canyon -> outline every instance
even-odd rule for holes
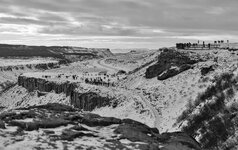
[[[223,78],[222,73],[233,73],[235,78],[237,74],[237,62],[236,53],[225,50],[197,51],[178,51],[172,48],[164,48],[164,49],[145,51],[133,51],[123,54],[117,54],[101,56],[94,58],[85,57],[81,59],[70,62],[66,59],[46,58],[37,58],[40,60],[33,62],[28,57],[18,61],[18,64],[12,64],[10,60],[17,61],[16,58],[8,59],[4,58],[5,62],[9,60],[8,65],[1,65],[0,76],[7,85],[3,87],[0,97],[1,115],[10,117],[4,118],[0,125],[3,128],[0,133],[4,134],[9,130],[9,134],[16,134],[20,130],[25,134],[25,138],[29,140],[33,133],[48,138],[57,137],[59,143],[71,141],[64,145],[74,148],[75,142],[92,141],[97,141],[95,145],[84,145],[85,147],[100,148],[107,146],[107,144],[131,149],[135,148],[134,142],[146,142],[143,146],[139,144],[139,149],[163,149],[167,150],[178,149],[202,149],[214,147],[215,145],[201,141],[205,139],[209,139],[207,134],[210,132],[211,128],[206,128],[201,124],[198,128],[193,129],[195,120],[201,115],[199,112],[203,112],[203,104],[210,107],[212,102],[206,101],[198,104],[199,95],[207,92],[215,84],[222,88],[223,80],[217,80],[217,78]],[[227,103],[223,103],[222,111],[230,110],[229,102],[236,99],[236,94],[225,97]],[[226,147],[224,144],[229,137],[234,136],[233,130],[229,130],[229,136],[226,136],[227,139],[222,139],[218,136],[214,137],[219,142],[225,142],[220,147]],[[39,116],[30,113],[34,111],[52,116],[53,121],[45,115]],[[61,145],[52,145],[52,141],[47,141],[47,146],[53,148],[61,148]],[[235,84],[228,88],[221,92],[226,96],[226,90],[228,90],[232,93],[235,88]],[[212,118],[208,118],[203,122],[209,122],[216,130],[219,126],[213,124]],[[26,142],[24,139],[19,142],[14,138],[11,143],[16,143],[15,147]],[[218,124],[222,124],[222,120],[229,121],[232,125],[236,119],[228,120],[222,117]],[[16,112],[24,110],[22,115],[14,118]],[[62,108],[62,110],[52,110],[52,106]],[[193,113],[193,120],[188,116],[189,112]],[[73,120],[66,119],[73,116],[79,119]],[[229,83],[236,83],[235,80],[228,79]],[[206,134],[198,132],[203,128]],[[230,114],[224,113],[224,116],[233,116]],[[103,134],[112,134],[105,138]],[[43,148],[42,142],[36,142]],[[125,141],[129,142],[131,147],[129,148]],[[93,134],[94,130],[100,134]],[[45,118],[50,124],[45,123]],[[106,146],[102,139],[106,140]],[[187,121],[193,122],[189,125]],[[82,133],[78,128],[83,129]],[[113,136],[121,137],[119,139]]]

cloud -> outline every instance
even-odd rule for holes
[[[214,7],[210,9],[206,12],[209,14],[216,15],[220,15],[224,13],[225,13],[225,9],[221,7]]]
[[[163,37],[166,44],[170,36],[171,40],[171,43],[176,41],[176,39],[186,40],[205,37],[212,38],[219,33],[223,35],[229,35],[225,38],[234,37],[238,34],[236,30],[238,22],[236,18],[238,14],[237,10],[238,0],[229,0],[229,3],[223,0],[165,0],[93,0],[0,0],[0,34],[12,34],[11,38],[14,38],[13,34],[21,34],[24,36],[29,35],[29,33],[43,35],[47,37],[55,36],[76,38],[81,37],[96,36],[113,37],[138,37],[142,39],[149,36],[151,41],[159,43]],[[141,41],[129,39],[133,42],[143,42]],[[18,39],[17,35],[14,39]],[[152,40],[153,38],[158,40]],[[122,40],[117,39],[121,42]]]

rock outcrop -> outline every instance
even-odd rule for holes
[[[212,65],[208,67],[202,67],[201,70],[201,75],[203,75],[204,76],[210,72],[215,70],[213,65]]]
[[[70,96],[71,103],[74,107],[79,108],[81,109],[90,111],[96,108],[97,107],[101,107],[109,105],[110,101],[111,100],[107,97],[103,97],[98,94],[98,93],[91,92],[83,93],[75,92],[77,91],[72,91],[71,94],[71,98]]]
[[[198,60],[192,59],[187,55],[174,50],[167,50],[163,52],[158,56],[158,62],[154,65],[151,66],[147,68],[145,75],[146,78],[152,78],[157,77],[159,81],[160,80],[164,80],[171,77],[176,75],[182,72],[191,68],[192,68],[192,65],[199,61]]]
[[[64,93],[67,95],[65,96],[70,96],[71,103],[74,107],[88,111],[90,111],[97,107],[100,107],[105,106],[109,104],[110,100],[109,98],[100,96],[98,93],[89,92],[85,93],[81,93],[76,91],[75,89],[76,89],[78,85],[75,83],[67,82],[59,83],[51,81],[48,81],[44,79],[31,77],[21,76],[19,76],[18,79],[18,85],[23,87],[25,88],[30,92],[37,90],[41,92],[47,92],[56,91],[54,92],[58,94],[60,93]]]
[[[158,130],[154,128],[151,128],[139,122],[129,119],[123,119],[123,120],[111,117],[102,117],[98,115],[89,113],[83,113],[76,109],[63,105],[55,103],[38,106],[33,106],[26,108],[20,108],[2,113],[0,115],[1,124],[5,125],[0,131],[0,149],[4,147],[7,149],[14,147],[14,149],[86,149],[131,149],[154,150],[201,150],[200,145],[192,138],[186,134],[181,132],[169,133],[164,133],[160,134]]]

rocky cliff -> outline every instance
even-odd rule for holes
[[[47,92],[56,91],[54,92],[58,94],[60,93],[64,93],[68,96],[70,96],[70,101],[71,103],[74,107],[88,111],[90,111],[97,107],[100,107],[108,105],[110,101],[110,99],[106,97],[101,96],[97,93],[91,92],[82,93],[74,90],[76,89],[78,85],[75,83],[65,82],[59,83],[51,81],[48,81],[44,79],[31,77],[19,76],[18,79],[18,85],[23,87],[27,89],[27,90],[31,92],[35,90],[37,90],[41,92]]]
[[[166,49],[165,51],[161,53],[158,57],[158,62],[154,65],[151,66],[147,68],[145,75],[146,78],[150,78],[157,77],[159,81],[160,80],[164,80],[171,77],[176,75],[182,72],[191,68],[193,64],[194,64],[199,61],[198,60],[190,58],[187,54],[179,52],[174,50]]]

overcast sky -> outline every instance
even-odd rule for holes
[[[123,48],[158,48],[164,46],[173,46],[176,42],[180,42],[203,40],[229,40],[234,42],[238,41],[238,0],[0,0],[0,43],[30,44],[31,45],[64,45],[94,47]]]

